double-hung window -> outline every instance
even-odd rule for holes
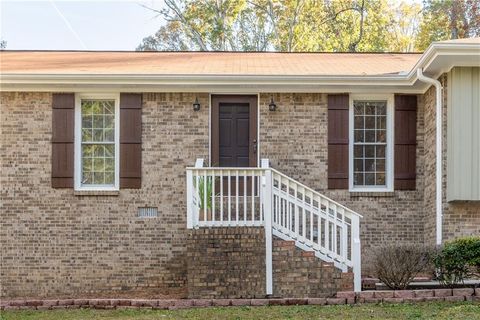
[[[75,137],[75,188],[78,190],[118,190],[119,184],[119,100],[118,95],[103,95],[93,94],[91,95],[77,95],[76,100]]]
[[[393,120],[393,96],[357,96],[353,95],[350,100],[350,190],[355,191],[392,191],[393,187],[393,132],[392,128]]]

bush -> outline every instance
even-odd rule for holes
[[[480,275],[480,237],[464,237],[445,243],[445,245],[439,249],[433,258],[433,260],[436,270],[437,279],[445,285],[452,286],[463,281],[465,279],[471,276]]]
[[[374,264],[377,277],[387,286],[391,289],[395,290],[400,289],[402,290],[406,288],[417,274],[428,269],[430,262],[431,250],[425,247],[413,245],[389,245],[378,248],[375,253]]]

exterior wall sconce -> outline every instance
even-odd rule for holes
[[[193,104],[193,110],[195,111],[199,111],[201,106],[198,100],[198,97],[196,97],[195,102]]]
[[[269,105],[269,111],[276,111],[277,107],[273,99],[273,95],[271,98],[271,101]]]

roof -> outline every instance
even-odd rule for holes
[[[424,93],[431,84],[418,80],[417,71],[421,69],[426,76],[436,78],[456,66],[467,66],[480,67],[480,38],[433,42],[424,53],[287,53],[265,52],[106,52],[82,51],[0,51],[0,91],[26,91],[105,92],[204,92],[224,93],[299,92]]]
[[[377,75],[396,74],[410,70],[418,60],[421,54],[383,53],[287,53],[265,52],[104,52],[66,51],[62,52],[48,51],[2,51],[0,55],[0,72],[4,73],[25,74],[121,74],[207,75],[304,75],[308,76],[321,75]]]

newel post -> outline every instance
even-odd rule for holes
[[[193,192],[198,193],[198,189],[194,191],[193,177],[193,173],[191,169],[187,169],[186,174],[186,184],[187,188],[186,192],[187,192],[186,196],[187,206],[187,229],[191,229],[195,226],[198,226],[198,222],[196,219],[198,214],[198,210],[194,206],[194,195],[198,200],[198,195]],[[204,164],[204,159],[198,158],[195,163],[195,168],[202,168]],[[199,183],[198,178],[198,173],[197,173],[196,182],[197,187]]]
[[[264,217],[265,239],[265,244],[266,254],[265,258],[266,274],[266,295],[273,295],[273,273],[272,250],[272,204],[273,200],[272,191],[272,172],[269,167],[269,159],[261,159],[261,165],[264,170],[265,174],[264,179],[262,183],[264,187]]]
[[[360,230],[360,218],[356,215],[352,215],[352,233],[351,237],[352,245],[352,258],[354,278],[354,292],[360,292],[362,287],[361,280],[361,253]]]
[[[186,177],[187,188],[187,192],[186,196],[187,196],[186,202],[187,200],[187,229],[192,229],[193,227],[193,177],[192,170],[188,169],[187,168]]]

